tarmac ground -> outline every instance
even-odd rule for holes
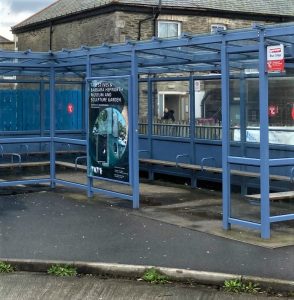
[[[204,203],[204,207],[199,207],[202,217],[199,222],[207,222],[210,218],[214,224],[213,213],[207,213],[207,219],[203,218],[203,212],[208,206],[208,199],[213,203],[220,201],[218,193],[191,189],[184,186],[170,186],[141,183],[142,202],[140,210],[132,210],[130,202],[97,195],[89,200],[83,192],[58,186],[55,190],[43,186],[21,187],[2,189],[0,199],[0,258],[25,259],[58,260],[115,263],[138,265],[145,265],[245,275],[274,278],[286,280],[294,280],[294,248],[287,239],[285,246],[273,247],[270,240],[268,247],[257,244],[238,241],[234,238],[228,238],[199,230],[197,215],[194,213],[194,229],[191,211],[196,211],[197,202]],[[289,236],[293,238],[293,227],[291,223],[286,224]],[[257,233],[249,232],[254,240],[261,241]],[[180,219],[175,211],[175,205],[180,205]],[[238,229],[239,235],[243,235],[243,229]],[[210,205],[210,211],[214,206],[218,209],[219,205]],[[170,205],[173,209],[165,209]]]

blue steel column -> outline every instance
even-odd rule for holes
[[[133,152],[131,164],[132,168],[131,176],[133,177],[131,181],[132,185],[133,195],[133,208],[139,208],[139,159],[138,150],[139,152],[138,145],[139,140],[138,137],[138,115],[139,111],[138,106],[138,65],[137,56],[135,50],[132,50],[131,65],[131,98],[132,100],[130,104],[131,106],[131,115],[132,113],[131,119],[130,134],[132,134],[132,152]]]
[[[55,108],[55,71],[53,67],[51,67],[50,70],[50,173],[51,187],[54,188],[55,186],[55,179],[56,175],[55,162],[56,157],[55,148],[54,136],[55,136],[56,113]]]
[[[260,30],[259,51],[259,94],[260,124],[260,179],[261,201],[261,237],[265,239],[270,239],[270,213],[269,190],[269,143],[268,128],[269,124],[268,115],[268,76],[266,66],[267,59],[266,56],[267,55],[264,34],[264,30]]]
[[[190,75],[189,82],[189,86],[190,114],[190,152],[191,162],[192,164],[196,164],[195,140],[195,92],[194,79],[192,75]],[[197,180],[196,171],[193,171],[191,179],[191,184],[192,188],[196,188],[197,186]]]
[[[240,139],[241,155],[242,157],[246,157],[246,129],[247,125],[246,106],[247,95],[246,86],[246,80],[244,75],[244,71],[242,71],[240,75]],[[241,180],[241,195],[246,195],[247,193],[247,179],[243,176]],[[246,167],[241,165],[241,169],[245,171]]]
[[[153,110],[154,112],[153,103],[153,82],[149,75],[147,85],[148,83],[148,126],[147,130],[148,130],[147,134],[148,138],[148,149],[151,159],[153,156],[153,142],[152,138],[153,132],[152,127],[153,129]],[[149,168],[148,173],[148,179],[152,181],[154,180],[154,174],[152,168],[152,164]]]
[[[90,167],[89,148],[89,82],[90,81],[86,80],[85,85],[85,94],[84,111],[85,115],[84,116],[85,123],[86,141],[87,164],[87,196],[92,198],[93,194],[92,190],[93,184],[93,178],[88,176],[89,172],[88,168]],[[87,55],[86,72],[86,78],[90,78],[92,74],[91,69],[91,59],[90,55]]]
[[[223,40],[221,50],[221,73],[222,100],[222,167],[223,171],[222,178],[222,182],[223,214],[223,225],[224,229],[228,230],[231,226],[229,220],[230,216],[231,204],[231,196],[230,189],[231,185],[230,174],[230,167],[228,161],[229,152],[230,146],[230,119],[229,113],[230,109],[229,104],[229,57],[227,51],[226,41]]]

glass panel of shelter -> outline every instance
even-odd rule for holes
[[[189,137],[190,127],[190,114],[189,91],[189,81],[154,81],[152,91],[153,89],[153,122],[152,126],[153,130],[152,134],[155,135],[185,138]]]
[[[270,159],[275,159],[279,160],[286,159],[293,159],[294,139],[294,108],[293,91],[294,87],[293,68],[291,67],[290,60],[286,59],[284,72],[270,73],[271,77],[269,79],[269,106],[268,110],[269,126]],[[294,205],[292,200],[290,199],[294,197],[294,163],[284,164],[285,165],[272,166],[269,171],[270,175],[270,200],[271,198],[270,215],[273,217],[284,215],[285,216],[294,213]],[[293,221],[289,221],[278,225],[279,227],[292,226]],[[276,226],[274,223],[272,227]]]
[[[233,62],[230,66],[229,99],[229,116],[230,138],[229,156],[241,160],[240,163],[230,163],[230,214],[231,218],[241,220],[247,224],[254,223],[259,224],[261,221],[261,213],[259,200],[248,198],[248,194],[260,194],[260,167],[245,162],[245,159],[259,159],[260,155],[259,100],[259,84],[258,61],[251,62],[251,69],[239,67],[243,64],[241,60],[245,55],[240,54],[240,61],[234,56],[229,56],[230,61]],[[256,57],[254,53],[246,53],[246,56]]]
[[[144,135],[148,134],[148,108],[149,110],[148,103],[148,83],[146,82],[140,82],[139,85],[139,134]]]
[[[49,150],[48,143],[26,142],[5,143],[5,138],[15,138],[38,137],[42,135],[42,116],[41,112],[42,102],[42,84],[38,83],[38,78],[32,78],[28,80],[0,83],[0,129],[2,141],[0,145],[0,173],[1,180],[15,180],[49,177],[49,157],[48,153],[43,153],[42,149],[47,148]],[[37,172],[32,172],[32,167],[37,164],[41,167]],[[12,81],[17,78],[13,78],[7,79]]]
[[[64,77],[60,78],[60,74],[56,73],[55,94],[55,133],[55,137],[71,139],[84,140],[86,136],[85,129],[84,90],[84,83],[79,79],[68,77]],[[55,175],[56,179],[68,181],[75,183],[86,184],[86,165],[87,161],[86,152],[86,146],[75,144],[69,141],[54,143],[55,149],[55,158],[56,162],[55,167]],[[50,97],[49,84],[45,84],[44,115],[44,134],[49,136],[50,124]],[[44,153],[49,153],[49,144],[48,147],[43,149]]]

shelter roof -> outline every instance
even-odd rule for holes
[[[260,46],[261,39],[264,35],[266,45],[275,45],[283,43],[285,47],[286,67],[292,67],[294,63],[294,23],[285,24],[266,26],[256,25],[250,29],[220,31],[215,34],[189,35],[183,34],[180,38],[168,39],[153,38],[149,41],[129,41],[123,44],[106,44],[96,47],[82,47],[78,49],[65,49],[55,52],[33,52],[29,50],[21,52],[7,51],[0,51],[0,75],[13,76],[28,74],[34,74],[38,76],[47,76],[52,69],[61,76],[71,75],[82,79],[87,77],[87,66],[91,66],[91,77],[112,76],[121,76],[130,75],[133,59],[138,62],[138,73],[142,75],[177,73],[185,73],[194,74],[206,72],[208,74],[212,72],[220,74],[222,58],[225,48],[230,58],[230,72],[235,74],[245,70],[258,69],[259,65],[259,51],[265,48]]]
[[[216,11],[223,12],[254,14],[276,16],[293,17],[294,13],[294,1],[284,0],[277,0],[273,1],[263,0],[225,0],[227,1],[219,0],[162,0],[161,4],[163,8],[198,10]],[[59,0],[20,23],[13,27],[13,31],[30,25],[43,23],[49,20],[60,19],[69,16],[74,15],[93,10],[98,10],[104,7],[118,4],[135,7],[142,7],[159,6],[160,0],[89,0]]]

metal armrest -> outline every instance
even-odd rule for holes
[[[294,167],[292,167],[290,173],[290,182],[293,183],[294,183]]]
[[[14,161],[13,157],[17,157],[18,159],[18,163],[20,168],[21,166],[21,155],[17,153],[11,153],[11,163],[14,163]]]
[[[24,146],[25,150],[26,156],[27,158],[29,154],[29,148],[28,144],[21,144],[20,147],[20,151]]]
[[[78,156],[77,158],[76,156],[75,163],[75,170],[77,170],[77,165],[79,160],[83,159],[87,159],[87,156]]]
[[[178,167],[178,162],[179,164],[178,159],[184,157],[188,157],[189,159],[190,155],[188,154],[180,154],[176,156],[176,167]]]
[[[204,169],[204,162],[207,160],[213,160],[215,164],[216,167],[216,159],[213,157],[205,157],[201,159],[201,171],[205,170]]]

